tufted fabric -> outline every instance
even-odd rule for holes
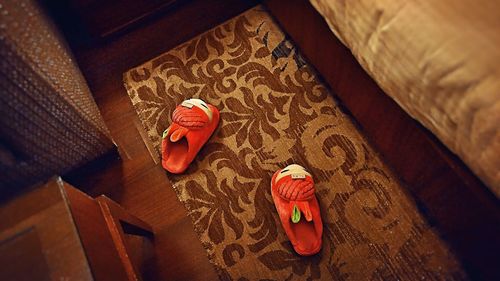
[[[85,81],[60,34],[34,0],[0,0],[0,137],[0,187],[8,189],[18,188],[47,178],[57,173],[63,173],[103,154],[113,146],[109,134]]]

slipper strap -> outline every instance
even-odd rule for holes
[[[306,201],[310,199],[314,196],[315,190],[314,183],[310,177],[303,180],[294,180],[289,177],[288,178],[284,178],[276,183],[278,193],[281,198],[288,201]]]

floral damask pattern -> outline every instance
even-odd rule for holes
[[[331,94],[262,7],[257,7],[124,74],[125,86],[153,145],[159,150],[162,132],[169,124],[172,111],[182,100],[194,97],[200,98],[218,107],[221,113],[221,122],[217,130],[185,173],[181,175],[168,175],[181,200],[185,205],[211,261],[217,269],[222,280],[412,280],[419,279],[442,280],[460,280],[465,278],[459,265],[444,244],[423,220],[413,202],[405,195],[403,188],[361,134],[348,115],[341,110]],[[294,253],[280,224],[270,193],[270,180],[274,171],[290,163],[300,163],[314,174],[324,222],[323,249],[317,256],[301,257]]]

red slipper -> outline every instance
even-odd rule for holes
[[[220,115],[217,108],[199,99],[189,99],[182,102],[174,111],[172,117],[172,124],[163,132],[162,149],[162,164],[163,168],[172,173],[178,174],[184,172],[195,157],[201,148],[208,140],[216,128],[219,122]]]
[[[284,229],[293,246],[294,250],[300,255],[307,256],[316,254],[320,251],[322,243],[322,234],[323,228],[318,201],[315,195],[314,182],[311,175],[301,166],[296,164],[292,164],[274,174],[271,183],[271,194]]]

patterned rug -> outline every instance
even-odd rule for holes
[[[445,245],[424,220],[402,186],[376,153],[313,70],[304,60],[263,7],[257,7],[124,74],[125,86],[152,143],[159,153],[162,132],[168,127],[174,107],[185,99],[198,97],[214,105],[221,110],[221,122],[217,130],[185,173],[181,175],[168,175],[181,201],[185,205],[209,257],[223,280],[461,280],[465,278],[460,266]],[[324,223],[323,248],[317,256],[301,257],[295,254],[282,228],[270,194],[270,178],[277,169],[295,162],[307,168],[314,175]]]

